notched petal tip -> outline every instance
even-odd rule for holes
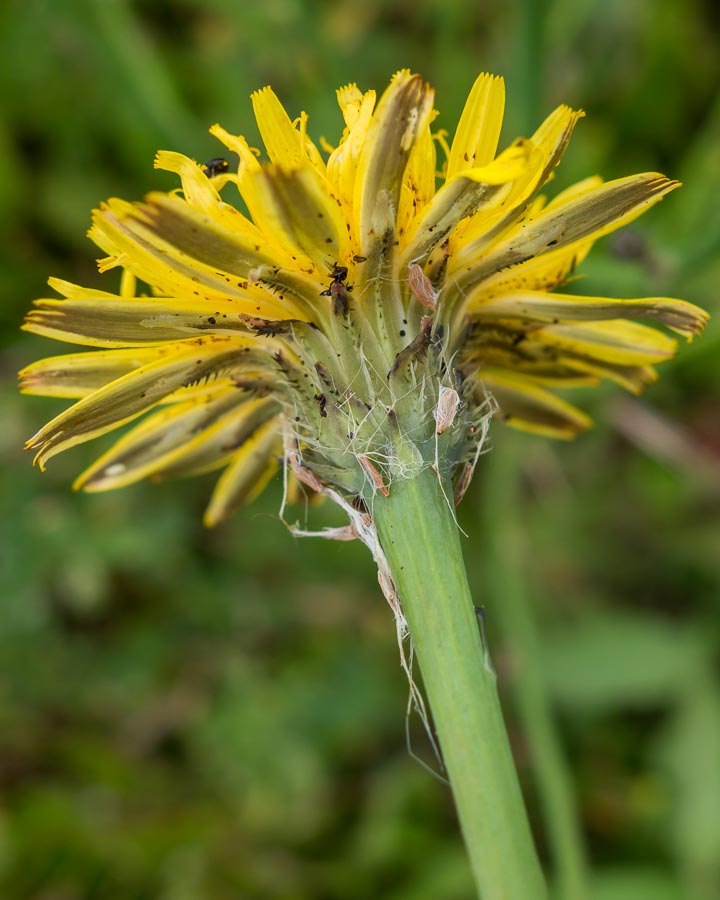
[[[652,303],[653,317],[659,322],[682,336],[689,342],[696,336],[701,334],[710,318],[710,314],[704,309],[686,301],[670,298],[658,298],[647,302]]]
[[[197,167],[198,165],[196,161],[184,155],[174,151],[162,150],[158,150],[153,161],[153,167],[158,170],[174,172],[178,173],[189,164],[191,164]]]
[[[265,85],[251,92],[250,97],[251,100],[262,97],[262,95],[273,94],[275,93],[270,85]]]
[[[293,121],[277,96],[270,88],[266,87],[252,94],[251,99],[257,124],[270,161],[291,166],[310,163],[320,171],[324,170],[324,162],[313,142],[308,138],[306,130],[307,116],[303,113]]]
[[[47,433],[48,425],[46,425],[33,435],[24,445],[24,450],[29,451],[36,451],[32,464],[42,472],[46,472],[46,464],[55,454],[50,440],[46,437]],[[58,436],[63,435],[61,430]]]
[[[33,436],[26,440],[23,446],[24,450],[37,450],[41,443],[40,437],[44,429],[39,429]]]
[[[414,80],[420,82],[422,80],[420,75],[412,72],[409,68],[403,68],[396,71],[391,77],[391,84],[396,84],[401,81],[407,81]]]

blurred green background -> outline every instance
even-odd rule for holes
[[[3,494],[0,641],[0,896],[5,900],[367,900],[466,900],[473,892],[447,788],[412,760],[405,747],[406,684],[399,666],[392,622],[363,547],[294,540],[278,520],[279,485],[215,532],[199,523],[211,481],[139,486],[107,495],[74,496],[69,482],[99,451],[92,445],[62,456],[41,476],[19,447],[63,403],[16,396],[14,372],[29,361],[69,349],[16,331],[22,316],[50,275],[99,286],[94,249],[84,236],[91,208],[110,194],[134,198],[172,181],[151,167],[156,148],[177,149],[202,161],[220,152],[206,128],[215,121],[256,141],[248,93],[270,82],[292,113],[308,111],[312,136],[333,139],[341,127],[333,90],[348,81],[380,89],[398,67],[417,69],[438,89],[439,126],[452,127],[478,71],[504,74],[509,94],[505,141],[529,131],[560,101],[587,110],[554,183],[560,187],[594,172],[611,177],[654,169],[682,179],[686,186],[628,229],[602,241],[585,264],[578,291],[618,296],[677,295],[716,311],[720,268],[720,13],[712,0],[563,0],[504,4],[463,0],[263,0],[4,0],[0,10],[0,249]],[[720,639],[720,315],[703,337],[681,351],[641,401],[610,387],[581,398],[598,425],[572,445],[494,430],[495,452],[485,457],[460,514],[473,589],[485,609],[513,744],[541,852],[552,872],[555,816],[544,822],[543,777],[561,799],[571,789],[589,862],[592,900],[716,900],[720,895],[720,693],[716,665]],[[421,728],[411,721],[412,749],[433,765]]]

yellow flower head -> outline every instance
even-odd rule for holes
[[[652,172],[606,182],[592,176],[547,202],[537,193],[551,176],[582,113],[561,105],[534,133],[496,154],[505,103],[503,79],[481,74],[470,93],[451,145],[432,133],[433,92],[418,76],[401,70],[380,98],[349,84],[336,94],[346,124],[338,145],[324,156],[307,134],[305,113],[293,122],[269,87],[251,97],[268,159],[263,163],[245,141],[215,126],[210,131],[240,158],[236,171],[220,158],[203,165],[177,153],[161,151],[154,165],[178,174],[182,189],[133,203],[113,198],[96,211],[90,236],[105,253],[99,269],[123,269],[119,295],[50,279],[50,284],[64,299],[39,299],[24,328],[39,334],[100,349],[41,360],[20,373],[24,392],[78,400],[29,441],[41,466],[56,453],[130,423],[135,423],[76,483],[85,490],[107,490],[137,481],[223,469],[205,518],[212,525],[261,488],[284,458],[304,483],[366,499],[376,490],[387,491],[393,480],[431,465],[455,483],[456,497],[467,487],[490,396],[500,418],[515,426],[558,437],[571,437],[589,425],[586,416],[550,391],[557,386],[595,383],[606,377],[636,392],[654,379],[653,365],[673,356],[677,342],[665,333],[630,320],[652,320],[687,338],[702,330],[707,314],[687,302],[670,298],[608,299],[557,292],[597,238],[632,220],[679,185]],[[446,154],[438,184],[436,142]],[[232,204],[237,189],[248,215]]]

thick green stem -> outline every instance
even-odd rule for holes
[[[394,481],[388,498],[376,497],[373,511],[379,538],[398,590],[420,668],[481,900],[542,900],[547,893],[531,835],[498,698],[495,675],[486,658],[463,561],[457,526],[437,476],[428,468],[415,478]]]
[[[518,486],[519,461],[512,451],[512,440],[507,440],[487,457],[482,508],[484,557],[486,561],[486,591],[493,616],[514,659],[516,674],[512,688],[520,719],[528,741],[549,845],[555,867],[555,896],[560,900],[587,900],[589,893],[587,864],[582,832],[570,774],[556,726],[543,668],[540,637],[524,577],[523,538],[519,517],[520,500]]]

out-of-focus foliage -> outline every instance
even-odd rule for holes
[[[312,133],[332,139],[341,126],[331,89],[349,81],[379,87],[402,65],[421,71],[438,88],[441,125],[451,125],[478,70],[506,75],[509,103],[506,139],[527,132],[559,101],[585,107],[587,112],[557,177],[558,187],[597,171],[607,177],[658,168],[686,185],[629,230],[603,242],[583,267],[582,293],[678,295],[716,311],[720,267],[720,20],[712,2],[563,0],[502,4],[408,0],[271,0],[255,5],[239,0],[6,0],[0,11],[0,270],[3,395],[2,601],[0,611],[0,896],[13,900],[311,900],[380,897],[396,900],[465,900],[472,891],[447,789],[407,756],[404,737],[405,690],[391,622],[362,547],[293,540],[278,519],[279,487],[214,533],[199,525],[208,483],[182,482],[91,497],[72,495],[68,483],[95,449],[77,450],[40,475],[18,448],[60,403],[15,396],[14,370],[52,349],[47,341],[18,336],[17,323],[50,274],[99,285],[85,231],[91,207],[111,193],[132,198],[170,181],[151,167],[156,148],[176,149],[204,160],[219,152],[205,129],[215,121],[254,138],[248,93],[270,81],[289,108],[310,112]],[[499,508],[482,519],[513,517],[523,525],[517,553],[540,620],[542,653],[562,739],[571,763],[593,867],[593,900],[714,900],[720,893],[720,690],[713,665],[720,641],[720,417],[720,315],[703,338],[685,348],[643,399],[629,399],[613,387],[586,398],[599,426],[572,446],[494,432],[496,452],[516,451],[523,488],[521,508]],[[479,602],[485,602],[496,661],[504,684],[512,684],[512,635],[497,632],[492,609],[504,599],[482,592],[489,573],[479,518],[481,482],[463,504],[467,556]],[[527,744],[507,695],[507,718],[544,853]],[[413,744],[427,756],[419,728]]]

